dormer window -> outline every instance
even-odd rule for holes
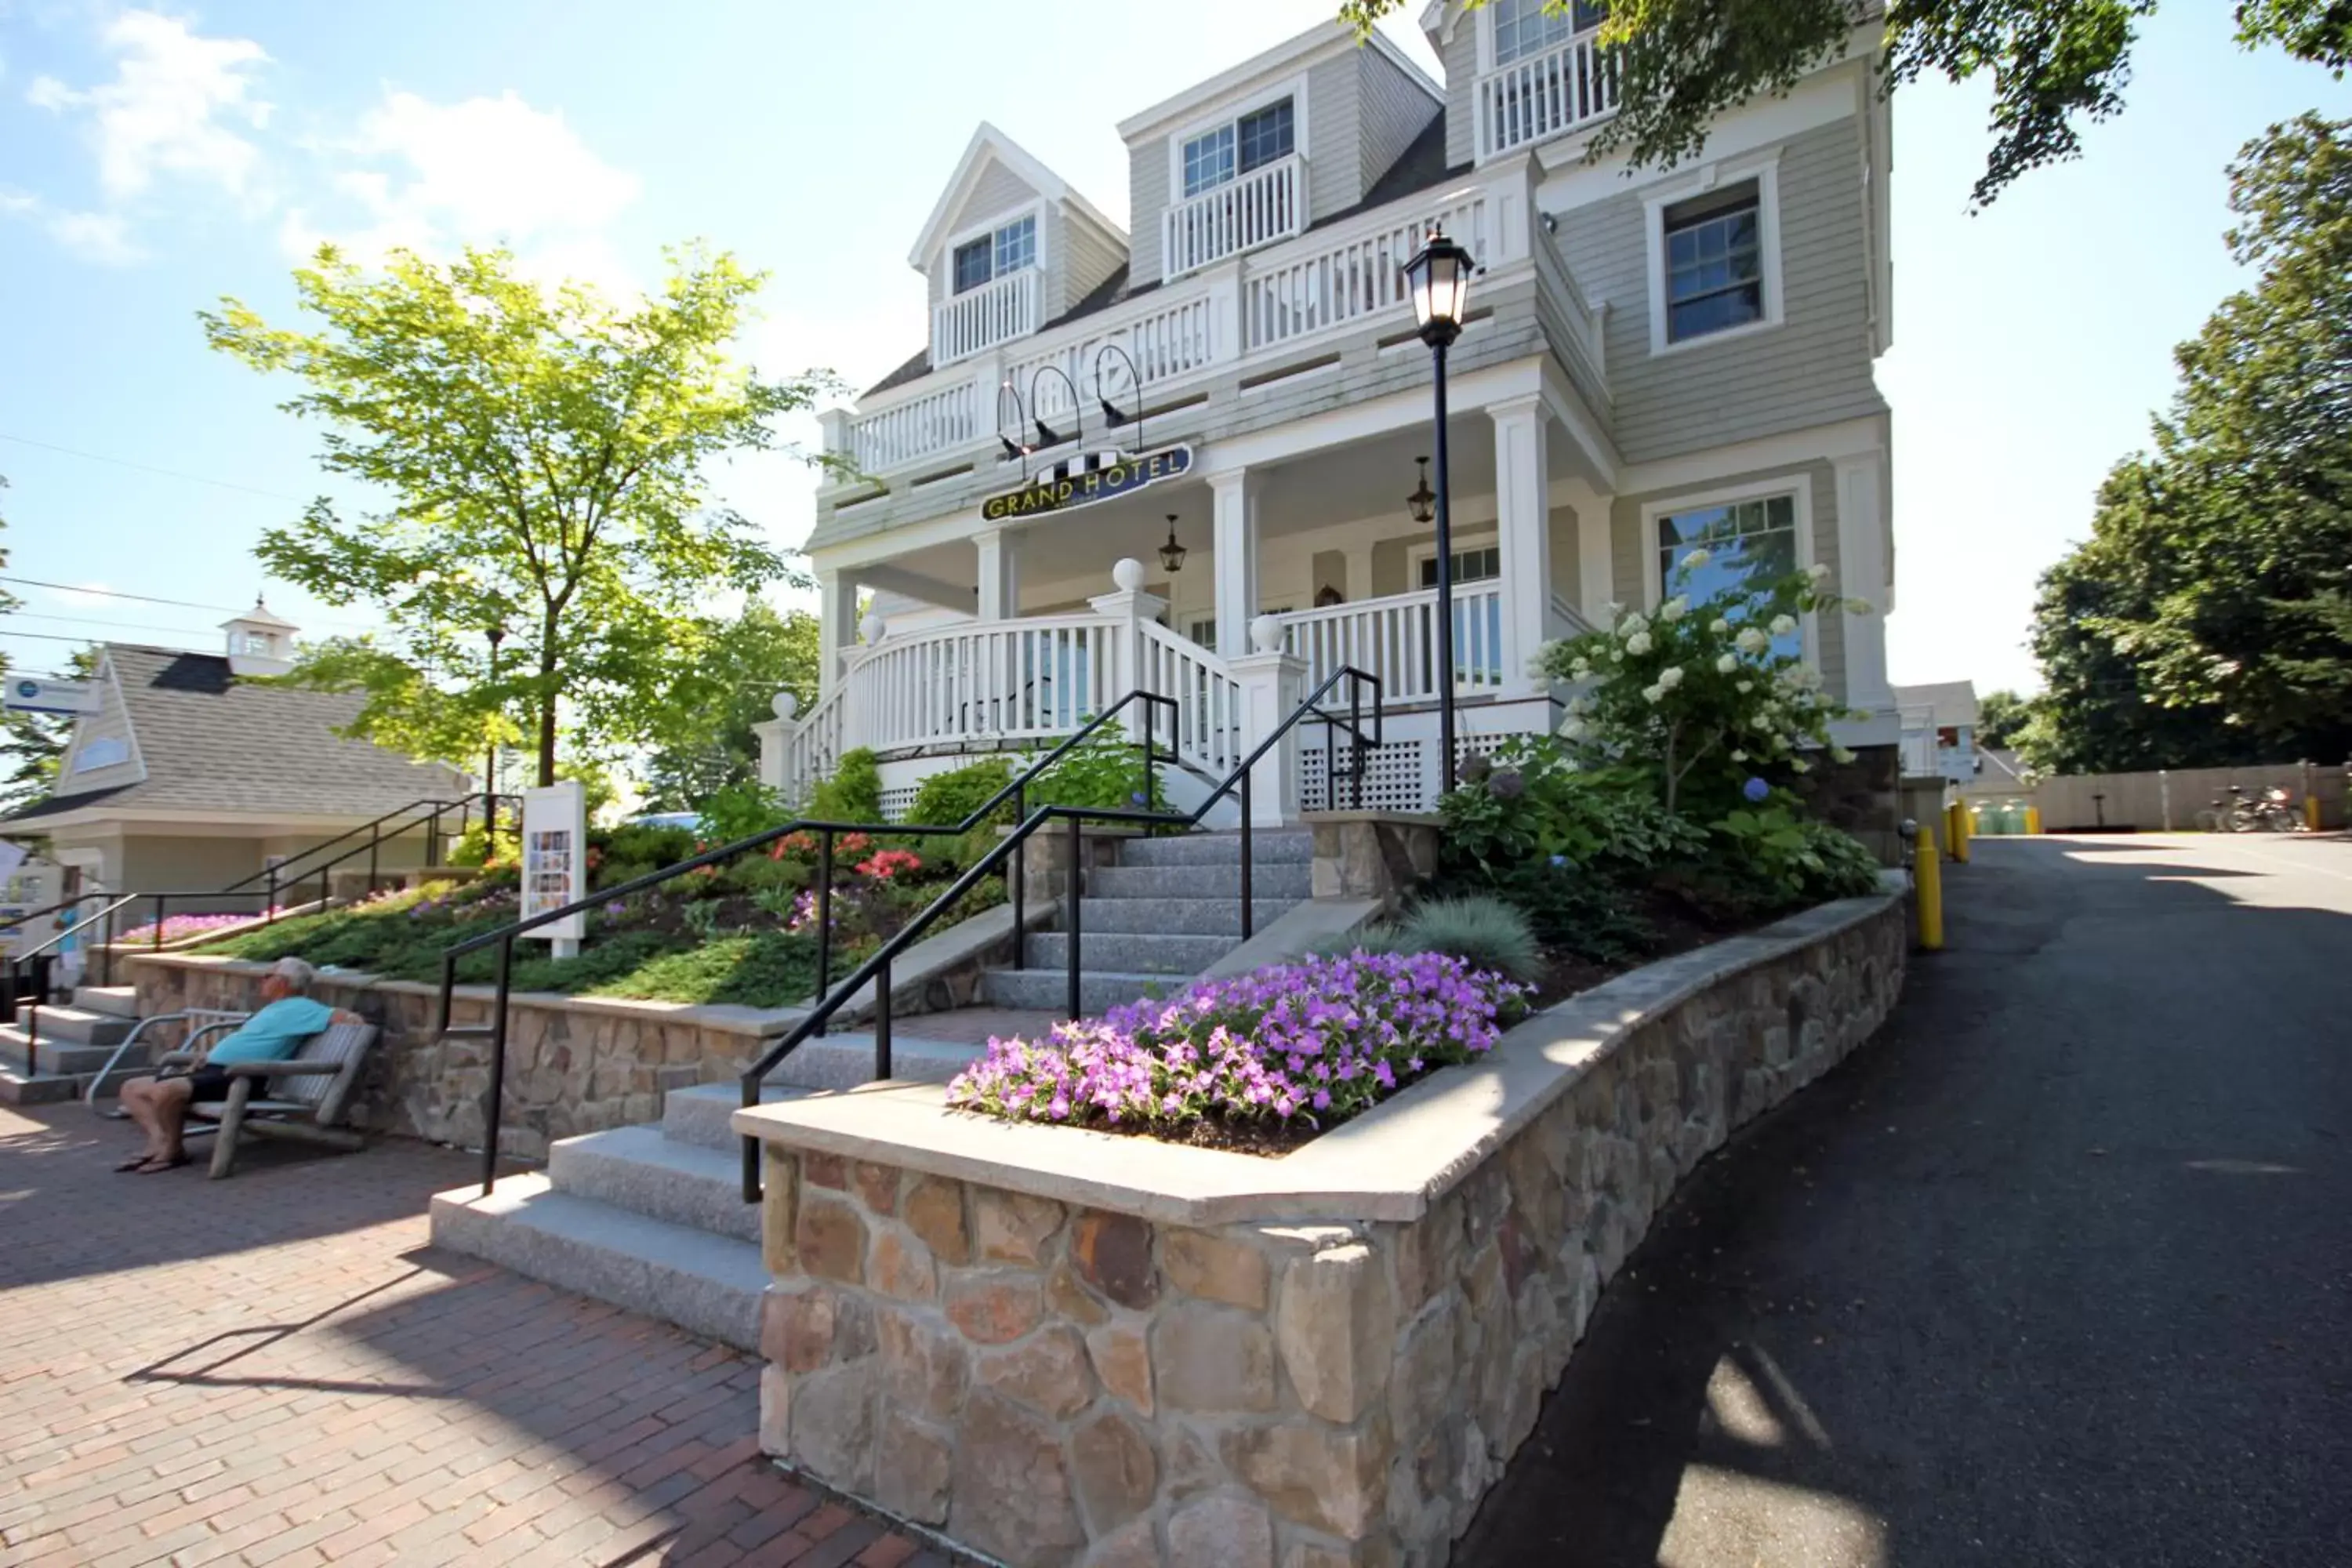
[[[1183,194],[1188,199],[1291,155],[1295,149],[1295,119],[1293,100],[1286,97],[1184,141],[1182,150]]]
[[[1551,10],[1543,0],[1496,0],[1492,9],[1494,31],[1494,59],[1497,67],[1531,56],[1598,26],[1605,16],[1605,5],[1587,0],[1574,0],[1572,5]]]
[[[953,253],[953,292],[961,294],[1035,265],[1035,216],[1029,214],[986,235],[957,247]]]

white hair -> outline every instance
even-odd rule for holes
[[[316,978],[316,972],[312,965],[299,957],[289,956],[278,960],[273,966],[270,973],[286,983],[295,994],[306,994]]]

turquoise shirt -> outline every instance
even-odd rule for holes
[[[267,1061],[289,1058],[305,1039],[328,1028],[335,1009],[307,997],[285,997],[265,1005],[236,1031],[223,1037],[212,1047],[205,1060],[214,1066],[243,1061]]]

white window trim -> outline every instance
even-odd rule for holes
[[[1183,148],[1187,142],[1269,106],[1287,96],[1293,102],[1294,156],[1305,163],[1310,159],[1310,122],[1307,75],[1302,73],[1236,100],[1171,131],[1167,138],[1168,185],[1167,207],[1173,208],[1192,198],[1183,194]],[[1240,179],[1237,152],[1236,182]]]
[[[1043,273],[1048,266],[1048,226],[1045,220],[1044,198],[1038,198],[1000,212],[984,222],[973,224],[948,237],[938,256],[943,281],[942,302],[961,298],[954,289],[954,258],[959,248],[984,237],[992,238],[997,231],[1028,216],[1035,220],[1035,254],[1031,269]],[[992,283],[1000,276],[1012,276],[992,274]]]
[[[1692,178],[1656,186],[1643,195],[1647,259],[1650,353],[1654,356],[1695,351],[1773,331],[1784,325],[1783,266],[1777,178],[1780,150],[1777,146],[1759,156],[1703,166]],[[1763,268],[1763,318],[1757,321],[1678,342],[1668,342],[1664,209],[1686,199],[1750,179],[1757,181],[1759,202],[1759,251]]]
[[[1430,591],[1419,587],[1421,571],[1424,563],[1433,562],[1437,552],[1433,539],[1408,546],[1406,564],[1408,594]],[[1499,548],[1499,526],[1475,528],[1455,534],[1451,540],[1453,553],[1459,554],[1472,549]],[[1500,581],[1500,577],[1483,581]]]
[[[1496,58],[1496,19],[1492,5],[1481,5],[1478,9],[1475,40],[1475,62],[1477,74],[1484,76],[1501,68]],[[1584,33],[1571,32],[1570,38],[1584,37]],[[1596,27],[1585,31],[1591,32],[1599,31]]]
[[[1680,494],[1665,500],[1643,503],[1641,511],[1641,542],[1643,566],[1643,608],[1645,614],[1654,610],[1664,599],[1659,520],[1663,517],[1738,502],[1786,495],[1792,496],[1797,569],[1808,570],[1815,560],[1812,510],[1813,477],[1802,471],[1769,479]],[[1800,616],[1801,658],[1806,666],[1819,670],[1821,652],[1817,615],[1809,611]]]

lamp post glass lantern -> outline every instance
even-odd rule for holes
[[[1169,529],[1168,542],[1159,551],[1160,559],[1165,570],[1171,575],[1180,573],[1188,552],[1177,542],[1175,528],[1177,514],[1166,514]]]
[[[1433,224],[1420,250],[1403,267],[1413,302],[1420,335],[1433,352],[1434,415],[1436,609],[1442,788],[1448,795],[1455,788],[1457,774],[1454,715],[1454,615],[1450,522],[1450,489],[1447,429],[1446,352],[1461,332],[1475,262],[1467,250],[1446,237],[1440,226]]]

